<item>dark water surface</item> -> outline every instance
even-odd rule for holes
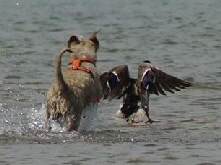
[[[219,0],[156,0],[106,1],[100,0],[70,1],[56,0],[52,1],[38,0],[34,1],[18,0],[2,1],[0,7],[1,20],[0,25],[1,40],[0,61],[0,164],[5,165],[23,164],[34,165],[54,165],[69,164],[73,165],[116,164],[190,165],[221,165],[221,49],[221,4]],[[133,77],[136,77],[137,64],[148,59],[154,64],[169,73],[192,82],[195,86],[173,95],[155,97],[151,96],[151,118],[161,121],[151,125],[139,126],[128,126],[125,121],[115,119],[114,114],[119,107],[119,101],[109,103],[105,101],[99,105],[95,129],[77,133],[66,133],[58,128],[49,133],[43,129],[44,121],[44,110],[45,94],[53,78],[54,72],[54,59],[56,55],[66,44],[68,37],[73,34],[87,36],[100,28],[103,32],[99,35],[100,43],[100,49],[98,55],[98,68],[103,72],[118,64],[128,64]]]

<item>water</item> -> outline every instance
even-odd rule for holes
[[[122,164],[184,165],[188,164],[195,165],[217,165],[221,164],[221,74],[221,44],[221,16],[221,3],[217,0],[166,0],[159,0],[151,1],[143,0],[119,1],[115,0],[109,1],[96,0],[84,1],[65,1],[59,0],[49,1],[39,0],[35,1],[11,0],[12,1],[1,1],[0,10],[1,19],[0,24],[1,39],[0,84],[0,164],[6,165],[19,164],[35,165],[40,164],[51,165],[70,164],[74,165],[87,164]],[[44,121],[44,112],[45,94],[54,76],[54,58],[61,49],[66,46],[68,37],[73,34],[87,36],[99,29],[103,29],[99,35],[100,45],[98,66],[101,72],[119,64],[128,64],[132,78],[136,76],[137,64],[143,60],[149,59],[153,64],[174,75],[188,80],[194,83],[193,87],[172,95],[151,97],[151,118],[162,121],[151,125],[141,126],[128,126],[124,120],[118,120],[113,117],[119,107],[120,101],[109,102],[105,101],[101,102],[98,109],[98,115],[95,128],[86,131],[67,133],[58,128],[49,133],[43,129]]]

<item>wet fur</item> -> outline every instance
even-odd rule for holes
[[[64,119],[64,125],[67,131],[77,130],[80,124],[81,115],[83,110],[88,106],[95,102],[95,98],[101,98],[102,89],[100,83],[98,70],[94,64],[90,63],[82,63],[81,66],[85,66],[91,70],[92,74],[79,70],[69,70],[67,69],[62,73],[61,69],[62,57],[67,51],[69,53],[70,59],[82,57],[92,58],[95,62],[97,58],[97,51],[99,47],[99,42],[96,37],[97,31],[87,40],[80,40],[77,36],[73,36],[69,39],[68,44],[68,48],[63,49],[56,58],[55,67],[55,78],[50,87],[47,93],[46,110],[46,125],[47,129],[50,129],[50,119],[59,120],[60,118]]]

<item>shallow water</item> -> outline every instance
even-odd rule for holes
[[[99,0],[81,1],[68,1],[54,0],[53,2],[40,0],[36,1],[14,0],[10,1],[3,1],[0,6],[1,19],[0,24],[1,39],[0,84],[0,164],[7,165],[18,164],[48,164],[52,165],[69,164],[75,165],[82,164],[125,164],[184,165],[188,164],[199,165],[221,165],[221,70],[221,58],[220,54],[221,48],[221,17],[220,2],[216,0],[182,0],[178,1],[172,0],[165,1],[161,0],[151,1],[141,0],[103,1]],[[109,102],[103,101],[99,104],[97,121],[94,129],[80,132],[66,133],[58,127],[49,133],[43,129],[44,121],[43,117],[44,111],[45,94],[53,78],[54,64],[54,59],[59,50],[66,46],[67,38],[74,33],[86,36],[99,29],[103,29],[99,36],[100,48],[98,55],[98,66],[101,72],[119,64],[128,64],[132,77],[136,77],[137,64],[148,59],[155,65],[169,73],[192,82],[194,86],[172,95],[162,96],[151,96],[150,111],[152,118],[161,121],[151,125],[139,126],[128,126],[124,120],[114,119],[114,114],[119,107],[120,101]]]

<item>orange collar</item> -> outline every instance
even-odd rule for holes
[[[69,66],[70,65],[72,66],[68,69],[71,70],[81,70],[83,71],[91,74],[92,73],[90,69],[85,67],[81,67],[82,62],[88,62],[93,64],[94,65],[95,65],[95,61],[93,59],[89,58],[76,58],[72,60],[69,62]]]

